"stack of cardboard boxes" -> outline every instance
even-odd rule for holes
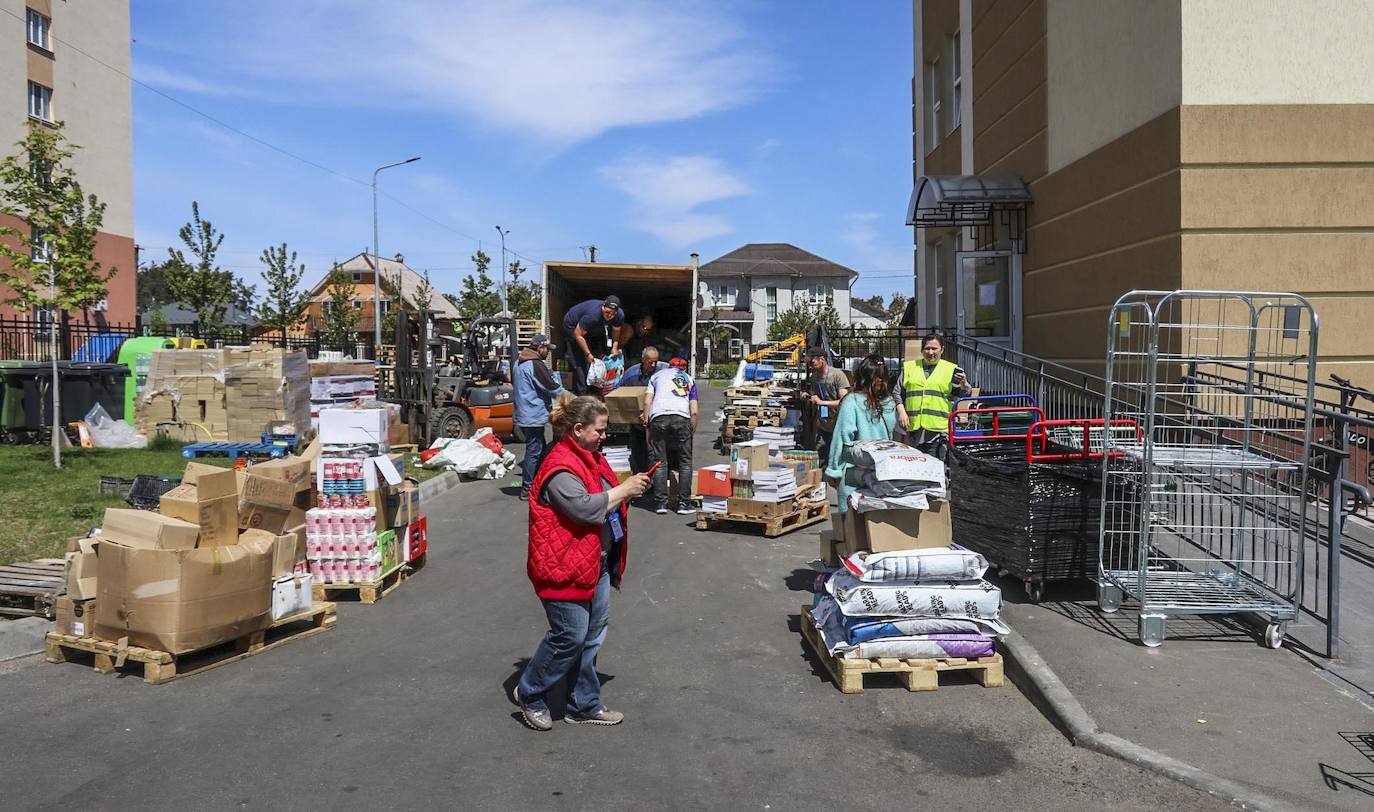
[[[226,409],[224,383],[225,352],[221,350],[160,350],[152,353],[145,386],[137,402],[136,423],[138,430],[150,438],[162,433],[182,441],[209,440],[222,441],[228,438],[228,414]]]
[[[310,432],[310,385],[308,361],[305,354],[264,346],[210,350],[159,350],[152,354],[146,384],[137,402],[136,423],[140,432],[152,438],[160,433],[184,441],[259,442],[263,433],[290,434],[305,438]]]
[[[313,427],[318,428],[319,412],[324,409],[348,406],[358,401],[370,401],[376,399],[376,366],[373,360],[339,360],[335,361],[309,361],[311,422]]]
[[[815,457],[793,460],[771,455],[768,442],[750,440],[732,446],[730,466],[724,472],[719,465],[698,469],[693,478],[693,496],[712,506],[704,512],[719,513],[720,500],[725,499],[724,515],[767,518],[789,514],[825,499],[826,490]],[[755,480],[768,483],[756,488]]]
[[[312,472],[318,494],[314,504],[306,514],[306,554],[312,576],[321,586],[377,583],[403,565],[421,559],[427,550],[426,523],[420,511],[418,483],[403,478],[404,455],[389,453],[390,411],[384,408],[325,409],[320,412],[318,441],[322,450]]]
[[[231,442],[256,442],[264,434],[308,436],[311,429],[310,416],[310,375],[308,358],[304,352],[292,352],[261,345],[227,349],[224,382],[228,421],[228,437]]]

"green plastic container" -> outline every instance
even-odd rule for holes
[[[168,338],[156,337],[134,337],[123,342],[117,354],[117,362],[127,367],[131,371],[125,382],[125,405],[123,417],[126,422],[132,425],[135,421],[135,403],[145,385],[153,352],[157,350],[175,348],[175,342]]]
[[[24,421],[22,384],[17,380],[12,381],[5,373],[10,369],[21,366],[27,362],[17,360],[0,360],[0,428],[6,429],[22,425]]]

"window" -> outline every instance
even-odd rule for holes
[[[362,273],[358,272],[352,272],[352,282],[356,284],[362,282]]]
[[[730,287],[722,284],[717,287],[715,298],[715,303],[719,305],[733,305],[733,293]]]
[[[28,85],[28,116],[48,123],[52,123],[51,101],[52,93],[51,89],[30,81]]]
[[[109,307],[107,298],[103,298],[92,304],[91,310],[95,312],[108,312]]]
[[[928,153],[940,145],[941,135],[940,124],[941,100],[940,61],[938,57],[926,65],[927,72],[926,107],[927,114],[926,131],[926,147]]]
[[[808,290],[810,300],[813,305],[827,305],[832,303],[833,293],[833,284],[822,282],[812,284]]]
[[[743,350],[743,341],[739,338],[731,338],[729,341],[729,357],[732,359],[740,359],[744,353]]]
[[[961,122],[961,70],[960,35],[957,31],[950,39],[950,62],[952,77],[952,87],[949,131],[959,127]]]
[[[358,300],[354,299],[356,300],[352,300],[352,305],[355,310],[362,310],[363,306],[362,300]]]
[[[770,324],[776,320],[778,316],[778,300],[777,302],[778,290],[776,287],[769,287],[765,289],[766,313],[767,322]]]
[[[34,307],[32,318],[34,325],[34,335],[37,340],[42,341],[48,341],[51,337],[51,327],[55,319],[54,309],[47,307]]]
[[[27,9],[27,41],[31,44],[46,50],[51,50],[49,43],[49,35],[50,19],[32,9]]]

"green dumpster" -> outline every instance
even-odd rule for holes
[[[18,360],[0,360],[0,429],[9,429],[23,424],[23,397],[22,384],[16,379],[12,384],[10,379],[5,373],[10,368],[21,366],[26,362]]]
[[[174,349],[176,345],[171,339],[159,337],[136,337],[125,340],[119,350],[116,361],[129,369],[130,373],[125,382],[125,406],[122,419],[131,424],[135,422],[135,403],[146,382],[153,352],[160,349]]]

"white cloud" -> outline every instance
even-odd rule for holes
[[[889,274],[902,272],[910,268],[914,274],[914,267],[911,248],[900,240],[904,238],[909,240],[910,232],[907,227],[885,222],[883,213],[870,211],[847,213],[844,218],[845,225],[839,238],[852,248],[859,261],[857,270]]]
[[[160,90],[204,95],[245,97],[251,95],[243,88],[207,81],[182,73],[175,72],[154,64],[139,62],[134,65],[133,74],[135,79]]]
[[[257,2],[235,10],[237,21],[271,19],[271,24],[220,36],[234,52],[222,55],[263,78],[310,83],[310,100],[351,105],[379,102],[391,110],[428,109],[454,111],[492,127],[524,133],[538,141],[564,147],[614,128],[683,120],[747,104],[773,84],[778,72],[776,62],[728,10],[697,2],[673,7],[651,0],[597,1],[562,3],[527,0],[413,0],[405,4],[377,3],[373,0],[320,0],[288,4]]]
[[[699,241],[733,232],[734,228],[723,216],[695,211],[699,206],[752,193],[752,189],[746,182],[732,174],[721,160],[708,156],[676,156],[661,160],[640,154],[627,157],[616,163],[600,168],[601,177],[634,201],[635,220],[630,224],[633,228],[651,234],[673,249],[680,249]]]

